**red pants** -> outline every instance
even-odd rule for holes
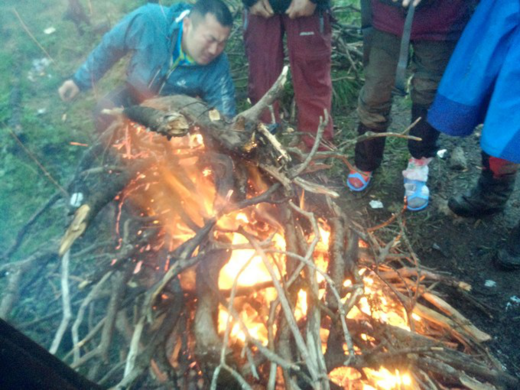
[[[330,72],[331,64],[331,37],[330,16],[328,12],[317,12],[313,16],[290,20],[286,15],[276,15],[267,19],[245,13],[244,20],[244,39],[249,65],[249,98],[254,105],[269,89],[275,82],[282,71],[284,58],[283,43],[283,35],[286,34],[289,58],[297,109],[298,128],[299,132],[315,134],[319,125],[319,119],[325,109],[331,114],[332,85]],[[331,141],[333,134],[333,127],[332,118],[330,118],[324,134],[325,139]],[[261,118],[265,123],[271,123],[271,115],[267,109]],[[304,141],[308,147],[313,146],[313,137],[303,137]],[[278,106],[276,103],[275,108],[276,121],[279,119]]]

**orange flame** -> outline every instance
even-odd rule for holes
[[[131,160],[151,156],[169,150],[176,156],[176,160],[167,164],[156,164],[138,175],[120,198],[120,202],[130,201],[139,207],[141,217],[152,217],[153,223],[162,227],[169,240],[166,244],[170,251],[193,236],[196,228],[204,225],[205,221],[218,215],[216,203],[225,204],[230,201],[233,193],[229,193],[222,199],[218,199],[213,181],[213,170],[209,167],[201,167],[199,156],[192,151],[204,148],[202,137],[198,134],[168,141],[163,137],[147,133],[140,127],[127,126],[124,137],[113,146],[122,153],[123,158]],[[234,288],[252,289],[248,296],[236,298],[233,304],[249,334],[266,346],[268,338],[266,326],[270,304],[277,299],[277,292],[272,286],[272,277],[264,262],[270,261],[278,280],[285,278],[285,241],[277,221],[272,215],[275,211],[273,206],[262,204],[222,216],[218,221],[214,239],[242,248],[233,250],[229,261],[221,270],[218,283],[221,290],[230,290]],[[369,316],[378,321],[409,329],[407,317],[403,308],[388,295],[376,275],[363,269],[364,293],[358,304],[347,314],[347,318],[365,318]],[[364,370],[367,380],[356,369],[341,366],[330,373],[331,380],[347,389],[380,390],[400,390],[416,388],[410,374],[396,370],[392,372],[385,368]],[[321,273],[327,271],[331,230],[325,221],[319,219],[319,240],[312,259]],[[228,312],[227,308],[219,307],[218,330],[221,335],[228,329],[231,343],[245,344],[247,338],[240,325]],[[247,165],[250,195],[267,190],[268,186],[257,167]],[[293,314],[298,322],[304,320],[309,310],[307,292],[300,289]],[[262,258],[238,230],[242,229],[262,239],[266,249],[275,249]],[[320,333],[324,352],[329,331],[323,328]],[[136,138],[146,143],[147,147],[142,151],[131,142]],[[315,273],[317,285],[325,286],[324,279],[319,273]],[[352,281],[345,280],[343,288],[352,288]],[[314,234],[309,234],[306,238],[308,245],[314,240]],[[305,208],[305,199],[302,193],[299,206]],[[319,290],[319,300],[325,295],[325,287]],[[138,262],[135,272],[140,272],[142,262]],[[360,246],[368,246],[366,242],[360,241]],[[370,337],[363,335],[367,342],[371,342]],[[186,271],[187,284],[190,271]],[[157,145],[155,150],[148,145]],[[262,288],[254,288],[262,283]],[[348,299],[349,294],[341,299]]]

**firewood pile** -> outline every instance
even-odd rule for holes
[[[31,321],[31,326],[42,321],[53,324],[50,351],[97,383],[115,389],[236,389],[518,389],[518,380],[506,373],[484,344],[491,338],[445,301],[438,288],[441,284],[444,291],[469,291],[471,286],[422,267],[407,239],[403,213],[397,214],[385,224],[365,229],[344,212],[337,201],[339,195],[325,184],[326,159],[346,159],[332,148],[318,149],[329,114],[324,112],[312,151],[287,146],[258,122],[259,114],[275,100],[284,82],[285,74],[260,103],[229,121],[197,99],[180,96],[160,98],[145,102],[142,106],[111,112],[118,119],[85,155],[73,180],[92,184],[83,204],[76,210],[63,238],[53,240],[23,260],[1,263],[6,287],[0,301],[0,317],[13,319],[27,286],[37,283],[30,271],[59,257],[59,289],[50,284],[38,287],[39,298],[54,297],[62,302],[60,311]],[[57,193],[28,223],[4,257],[8,261],[23,242],[27,229],[61,197]],[[396,234],[384,241],[379,233],[391,226]]]

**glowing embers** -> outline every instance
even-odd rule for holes
[[[276,293],[273,288],[265,289],[265,296],[263,293],[261,300],[257,296],[249,297],[235,300],[235,314],[240,315],[240,321],[236,321],[234,317],[229,315],[227,308],[220,306],[219,315],[219,325],[218,330],[220,334],[224,334],[228,326],[230,326],[229,333],[230,343],[233,344],[238,342],[243,346],[247,339],[243,329],[245,327],[249,336],[257,340],[265,346],[268,342],[268,331],[266,325],[268,318],[268,314],[269,306],[264,306],[265,299],[269,299],[274,300],[276,297]],[[273,330],[276,331],[276,325]]]
[[[128,211],[139,210],[139,216],[152,225],[161,227],[175,248],[193,236],[195,231],[203,225],[205,221],[214,216],[213,203],[215,196],[215,188],[211,168],[200,159],[204,149],[203,139],[199,133],[180,138],[174,138],[169,141],[164,137],[153,133],[144,131],[142,127],[130,124],[125,126],[123,134],[113,147],[119,150],[123,160],[134,160],[138,159],[143,162],[144,170],[136,175],[118,197],[120,202],[119,209],[125,204],[131,206]],[[169,156],[167,161],[164,156]]]
[[[276,311],[281,312],[276,286],[278,282],[284,291],[288,291],[287,264],[289,260],[284,235],[284,227],[280,225],[277,207],[265,203],[230,212],[226,207],[233,206],[234,190],[224,190],[220,196],[214,182],[220,173],[218,168],[204,161],[205,150],[199,135],[165,141],[139,129],[126,129],[124,139],[117,146],[125,159],[146,158],[153,162],[146,169],[139,172],[120,197],[121,201],[135,205],[140,217],[149,224],[138,229],[136,235],[143,235],[143,229],[160,227],[162,243],[169,253],[192,237],[209,220],[215,219],[216,223],[210,237],[209,244],[229,251],[229,259],[220,271],[218,282],[219,293],[230,303],[228,307],[219,304],[218,317],[218,332],[221,337],[227,334],[226,345],[239,351],[246,346],[252,349],[268,345],[277,333]],[[298,328],[304,329],[307,317],[312,318],[318,299],[324,307],[327,282],[320,272],[325,274],[328,268],[331,231],[326,221],[318,219],[317,223],[303,223],[300,230],[302,247],[314,247],[311,257],[303,259],[318,269],[308,267],[300,273],[305,281],[295,287],[290,309]],[[342,286],[336,286],[344,303],[356,290],[364,293],[347,315],[347,319],[366,320],[390,324],[409,329],[406,312],[391,290],[372,271],[366,270],[362,273],[364,286],[352,286],[350,279]],[[330,372],[330,378],[345,389],[378,390],[415,389],[410,375],[388,367],[376,370],[363,367],[362,373],[356,369],[343,367]],[[247,167],[248,186],[246,200],[268,189],[267,185],[256,167]],[[190,269],[182,275],[183,289],[194,292],[195,283],[186,276]],[[378,348],[377,340],[367,334],[360,334],[360,338],[369,347]],[[326,350],[329,331],[323,327],[320,332],[322,351]],[[253,249],[251,237],[258,243],[259,251]],[[166,149],[172,157],[165,161],[163,155]],[[303,195],[299,207],[305,209]],[[311,294],[310,284],[318,287]],[[168,270],[170,262],[160,269]],[[135,272],[144,264],[139,262]],[[304,263],[295,260],[297,267]],[[254,347],[251,338],[258,342]],[[134,146],[135,142],[140,143],[140,147]],[[355,354],[362,353],[354,348]]]
[[[405,309],[401,304],[390,298],[392,293],[388,287],[374,274],[366,269],[359,271],[363,275],[364,293],[358,303],[348,314],[348,318],[362,318],[368,316],[375,320],[405,329],[410,330]]]
[[[236,248],[244,247],[244,249],[234,249],[229,261],[221,270],[219,281],[219,289],[231,289],[236,280],[237,286],[249,286],[258,285],[272,280],[271,276],[267,269],[261,256],[257,254],[254,249],[249,249],[250,245],[246,237],[239,233],[235,233],[231,232],[226,234],[232,246]],[[231,231],[242,228],[253,234],[263,234],[264,238],[268,231],[263,232],[259,229],[265,229],[265,225],[259,226],[260,224],[256,222],[249,222],[249,219],[243,211],[239,213],[231,214],[219,220],[218,227],[223,228],[227,228]],[[282,253],[285,249],[285,243],[281,234],[274,232],[266,237],[266,249],[275,248]],[[267,260],[272,261],[279,280],[285,270],[285,256],[280,253],[271,253]],[[219,237],[225,234],[219,233]]]
[[[414,383],[410,375],[405,372],[401,372],[397,369],[392,372],[384,368],[377,370],[366,368],[362,369],[366,379],[362,379],[363,377],[360,371],[349,367],[339,367],[330,372],[329,377],[333,382],[347,390],[392,390],[419,389]]]

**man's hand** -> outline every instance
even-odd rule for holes
[[[79,94],[80,91],[79,88],[73,80],[69,79],[64,82],[58,90],[59,95],[62,100],[66,102],[70,101]]]
[[[269,0],[258,0],[253,6],[249,8],[249,10],[250,14],[263,17],[265,18],[269,18],[273,16],[274,12],[269,2]]]
[[[422,1],[420,0],[402,0],[402,6],[404,7],[408,7],[413,1],[413,5],[416,6]],[[397,1],[399,0],[395,0],[393,1]]]
[[[300,17],[310,16],[314,13],[317,5],[309,0],[292,0],[290,5],[286,12],[290,19],[294,19]]]

